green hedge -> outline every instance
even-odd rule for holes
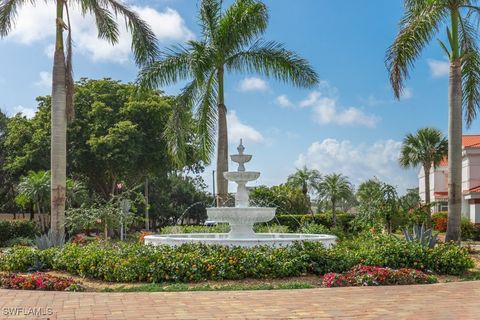
[[[40,262],[47,268],[107,281],[124,282],[146,281],[151,282],[176,281],[184,282],[193,281],[252,278],[272,278],[298,276],[307,273],[324,274],[330,272],[344,272],[359,264],[399,268],[412,268],[444,274],[460,275],[474,265],[466,250],[453,245],[441,244],[432,249],[416,244],[381,235],[362,236],[357,242],[344,242],[330,249],[326,249],[318,243],[298,243],[288,247],[276,248],[265,246],[250,248],[235,248],[194,244],[171,247],[165,246],[155,247],[129,243],[108,243],[96,242],[83,246],[68,244],[62,249],[50,249],[41,251],[27,247],[16,247],[6,250],[0,257],[0,271],[24,271]]]
[[[311,223],[320,224],[328,228],[333,228],[333,217],[331,213],[312,214],[294,215],[276,215],[274,219],[270,223],[274,223],[286,226],[293,232],[297,231],[306,225]],[[336,213],[337,219],[337,226],[347,232],[351,230],[351,222],[355,216],[351,214],[345,213]]]
[[[9,240],[16,238],[28,238],[32,239],[38,234],[38,230],[35,222],[26,220],[10,220],[6,221],[1,219],[0,224],[0,246],[4,246]]]

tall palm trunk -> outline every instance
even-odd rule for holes
[[[430,172],[431,166],[429,165],[424,165],[423,170],[424,168],[425,180],[425,202],[427,210],[427,219],[426,224],[427,222],[427,227],[431,227],[431,210],[430,205],[431,201],[430,194]]]
[[[449,172],[448,195],[449,199],[448,204],[448,221],[447,226],[446,241],[460,241],[461,231],[461,201],[462,196],[461,192],[462,172],[462,89],[462,82],[461,63],[459,43],[459,15],[458,8],[451,8],[451,45],[452,49],[450,63],[449,86],[449,118],[448,159]]]
[[[334,227],[336,227],[337,223],[336,210],[336,202],[333,198],[332,200],[332,218]]]
[[[67,122],[66,113],[66,69],[63,39],[63,0],[57,0],[56,31],[56,38],[52,82],[52,99],[51,122],[51,227],[53,234],[60,236],[64,236],[64,221],[66,178],[66,126]]]
[[[224,178],[223,173],[228,171],[228,145],[227,122],[227,110],[224,101],[224,70],[222,66],[217,72],[219,90],[218,91],[218,131],[217,154],[217,175],[216,177],[218,194],[217,199],[217,206],[224,206],[228,199],[228,181]]]
[[[451,62],[450,68],[449,91],[449,120],[448,159],[449,173],[448,194],[449,198],[448,205],[448,221],[446,237],[446,241],[460,241],[461,209],[461,204],[462,196],[461,192],[462,174],[462,149],[461,145],[462,137],[462,103],[461,70],[461,62],[459,58]]]

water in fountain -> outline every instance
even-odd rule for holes
[[[245,164],[251,160],[252,155],[244,154],[245,149],[241,140],[237,149],[239,154],[231,155],[231,160],[238,164],[237,171],[231,172],[224,172],[224,177],[228,180],[237,183],[237,191],[235,197],[235,207],[229,207],[207,208],[207,213],[209,220],[213,220],[217,222],[225,222],[229,224],[232,230],[227,234],[216,233],[206,234],[177,234],[157,235],[145,236],[145,244],[159,245],[163,244],[172,245],[177,245],[185,243],[198,242],[213,244],[250,247],[257,245],[287,245],[297,241],[316,241],[321,242],[327,247],[335,243],[336,237],[332,235],[310,234],[274,233],[255,233],[253,227],[255,223],[264,223],[272,220],[275,216],[276,208],[272,207],[249,206],[249,194],[246,184],[259,178],[261,172],[246,171]]]

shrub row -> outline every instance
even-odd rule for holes
[[[17,238],[27,238],[32,239],[38,234],[38,230],[35,222],[26,220],[0,220],[0,246],[5,246],[8,241]]]
[[[325,274],[331,272],[344,272],[359,264],[395,268],[412,268],[431,271],[438,273],[458,275],[473,267],[473,263],[466,250],[450,244],[441,244],[432,249],[383,235],[364,236],[360,245],[348,241],[327,250],[317,243],[307,242],[295,244],[287,247],[275,248],[264,246],[249,248],[210,246],[199,244],[191,244],[178,247],[154,247],[129,243],[109,243],[95,242],[84,246],[69,244],[62,249],[37,250],[29,247],[16,247],[6,250],[0,257],[0,271],[25,271],[34,266],[40,264],[49,269],[65,271],[75,274],[102,280],[120,282],[132,282],[143,281],[152,282],[175,281],[185,282],[190,281],[254,278],[271,278],[297,276],[307,273]]]

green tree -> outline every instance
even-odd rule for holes
[[[422,166],[424,171],[425,179],[425,203],[427,207],[430,205],[430,171],[432,167],[435,168],[439,165],[442,159],[447,156],[448,150],[448,144],[447,140],[443,135],[440,130],[433,128],[421,128],[414,134],[411,133],[407,134],[403,141],[400,153],[399,161],[401,166],[406,168],[413,167]],[[431,226],[431,219],[427,219],[427,225]]]
[[[73,90],[72,63],[72,41],[69,8],[74,5],[66,0],[55,0],[56,6],[56,14],[55,25],[56,31],[52,78],[51,157],[51,224],[53,235],[61,237],[64,233],[66,178],[67,120],[73,118]],[[126,6],[116,0],[93,1],[85,0],[79,0],[74,2],[81,10],[84,15],[88,13],[95,15],[98,37],[106,40],[113,44],[117,43],[119,39],[119,29],[115,17],[120,16],[125,19],[125,25],[132,35],[132,46],[136,62],[140,64],[152,59],[157,53],[154,34],[143,20]],[[29,2],[18,0],[0,0],[0,36],[5,38],[13,28],[18,10]],[[64,32],[65,28],[68,32],[65,45]]]
[[[295,188],[301,191],[305,200],[304,200],[309,209],[308,211],[313,214],[311,207],[311,203],[309,193],[316,191],[315,187],[319,184],[322,178],[318,170],[314,169],[310,170],[305,165],[302,169],[298,169],[292,174],[288,176],[287,180],[287,184],[294,188]]]
[[[447,25],[446,30],[448,45],[439,40],[441,46],[450,61],[449,92],[449,122],[448,143],[449,177],[448,223],[446,241],[459,241],[460,237],[462,192],[461,187],[462,179],[461,175],[462,167],[462,105],[465,112],[465,117],[468,126],[475,119],[480,102],[480,55],[477,42],[478,25],[474,20],[474,15],[480,13],[477,0],[404,0],[405,11],[400,23],[400,29],[393,43],[388,49],[386,56],[386,63],[390,76],[390,81],[396,98],[400,98],[410,71],[422,51],[443,26]]]
[[[255,206],[276,207],[276,215],[291,214],[304,214],[309,212],[310,208],[309,204],[305,202],[305,198],[300,189],[294,188],[288,184],[281,184],[281,185],[269,187],[265,186],[260,186],[253,188],[250,192],[250,200]]]
[[[197,41],[189,41],[186,46],[175,46],[163,52],[160,60],[147,65],[139,74],[139,83],[145,87],[163,86],[182,81],[190,81],[182,91],[178,104],[171,117],[170,124],[166,133],[170,138],[170,149],[180,162],[185,158],[184,137],[185,129],[182,125],[182,113],[191,108],[196,109],[198,142],[201,147],[204,159],[208,159],[214,148],[215,127],[218,129],[217,156],[217,174],[218,205],[222,205],[228,196],[228,183],[221,173],[228,171],[228,143],[226,114],[227,110],[224,97],[224,80],[226,71],[245,73],[255,72],[302,87],[312,87],[318,83],[318,76],[307,61],[277,42],[265,42],[259,38],[266,30],[268,23],[268,10],[262,2],[255,0],[236,0],[228,9],[222,11],[222,0],[202,0],[200,4],[199,21],[201,29],[201,39]]]
[[[359,201],[358,213],[355,219],[356,224],[363,228],[368,227],[381,227],[390,233],[393,227],[393,221],[398,218],[399,210],[399,206],[398,195],[395,187],[391,185],[382,182],[375,178],[366,181],[360,184],[356,195]]]
[[[337,206],[339,202],[347,200],[351,198],[353,194],[353,188],[347,177],[341,174],[332,173],[325,176],[320,183],[318,183],[316,187],[321,200],[328,201],[331,203],[332,212],[334,225],[336,225],[336,212]]]

